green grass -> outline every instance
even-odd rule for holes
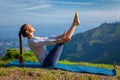
[[[57,63],[65,64],[78,65],[88,66],[97,67],[103,68],[114,69],[114,65],[108,64],[99,64],[95,63],[83,62],[72,62],[65,60],[61,61],[60,61]]]
[[[10,49],[6,52],[6,56],[0,59],[0,80],[120,80],[120,67],[118,64],[116,67],[117,75],[115,76],[110,76],[100,75],[85,73],[78,73],[61,70],[59,70],[57,69],[58,70],[50,69],[52,70],[40,68],[27,68],[11,67],[4,67],[4,65],[13,60],[18,59],[19,54],[19,50],[15,49]],[[110,64],[100,64],[85,62],[72,62],[65,60],[57,62],[63,64],[78,65],[82,65],[87,66],[98,67],[110,69],[114,69],[114,66]],[[23,56],[25,60],[37,62],[37,60],[35,56],[32,52],[28,51],[25,51],[23,54]]]

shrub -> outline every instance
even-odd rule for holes
[[[19,55],[20,53],[19,49],[11,49],[11,48],[7,50],[4,57],[3,56],[2,60],[10,60],[19,59]],[[23,51],[22,57],[23,55],[24,60],[31,61],[35,61],[36,63],[37,60],[34,54],[30,51]]]

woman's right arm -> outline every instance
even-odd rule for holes
[[[38,46],[47,45],[61,43],[65,43],[71,40],[67,38],[66,33],[65,31],[62,35],[54,36],[48,37],[44,37],[39,39],[39,38],[35,40],[29,41],[31,42],[33,46]]]

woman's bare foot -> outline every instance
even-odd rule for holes
[[[73,22],[73,25],[77,26],[80,25],[79,15],[77,11],[76,10]]]

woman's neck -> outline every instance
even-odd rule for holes
[[[28,39],[36,37],[32,34],[34,33],[29,33],[31,34],[27,37]]]

